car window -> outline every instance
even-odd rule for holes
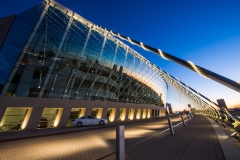
[[[96,119],[96,117],[92,116],[90,116],[90,119]]]
[[[84,117],[80,118],[83,119],[87,119]]]

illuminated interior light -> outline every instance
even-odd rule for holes
[[[160,49],[158,49],[159,54],[160,54],[163,59],[170,60],[165,57]]]
[[[196,72],[205,78],[209,79],[209,78],[203,75],[200,71],[195,65],[195,63],[194,65],[191,61],[187,61],[193,68]]]
[[[38,88],[41,88],[41,82],[42,72],[41,70],[40,76],[40,80]]]

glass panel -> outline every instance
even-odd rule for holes
[[[91,116],[97,117],[97,116],[99,109],[95,108],[92,108]]]
[[[39,121],[38,127],[36,128],[50,128],[54,127],[54,125],[53,127],[54,123],[58,110],[57,108],[44,108],[44,110],[41,117]]]
[[[72,108],[69,116],[67,126],[71,126],[71,123],[74,119],[79,118],[80,115],[82,110],[80,109],[82,108]]]
[[[106,118],[108,121],[109,122],[110,122],[112,111],[113,110],[109,108],[107,112]]]
[[[118,121],[121,121],[122,119],[123,109],[120,109],[119,114]]]
[[[0,83],[1,85],[5,84],[5,83],[7,79],[21,52],[33,28],[41,14],[44,7],[44,3],[42,3],[22,13],[17,15],[13,23],[0,52]]]
[[[0,54],[0,64],[3,68],[0,68],[0,90],[2,89],[15,63],[16,58],[21,53],[24,55],[10,84],[6,94],[8,96],[40,97],[45,98],[79,99],[84,100],[84,99],[113,101],[121,101],[131,103],[140,103],[158,105],[162,104],[160,96],[165,90],[165,83],[159,74],[155,71],[142,59],[125,48],[121,43],[117,45],[115,40],[109,37],[106,38],[105,45],[103,33],[88,28],[89,27],[75,19],[69,28],[67,28],[69,21],[69,16],[56,8],[50,6],[28,47],[22,50],[32,30],[42,11],[43,6],[39,5],[38,8],[33,9],[23,14],[19,14],[11,30]],[[38,13],[38,18],[34,13]]]
[[[20,130],[28,109],[26,108],[10,108],[8,107],[5,112],[0,124],[0,131],[19,130]]]

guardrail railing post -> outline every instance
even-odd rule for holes
[[[125,146],[124,131],[124,125],[120,125],[116,127],[116,160],[125,160]]]
[[[181,116],[182,122],[184,127],[186,127],[186,124],[182,115]]]
[[[172,124],[171,119],[169,116],[168,119],[169,127],[171,135],[174,135],[174,132]]]
[[[187,117],[190,124],[191,121],[188,114],[187,115]]]

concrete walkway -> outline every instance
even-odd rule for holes
[[[185,127],[181,124],[174,128],[175,134],[172,136],[167,128],[167,122],[166,117],[163,117],[134,123],[126,122],[120,124],[125,125],[125,134],[126,150],[125,159],[134,160],[164,159],[168,160],[175,159],[191,160],[193,159],[210,160],[215,159],[220,160],[224,159],[231,160],[239,159],[240,150],[231,141],[231,137],[223,132],[226,132],[214,122],[201,115],[196,115],[191,123],[186,122],[187,126]],[[114,124],[109,125],[111,126],[105,128],[91,127],[81,128],[80,132],[79,128],[59,129],[62,132],[58,135],[44,137],[44,133],[48,130],[42,130],[40,138],[33,138],[29,139],[24,136],[27,139],[23,140],[18,136],[19,141],[12,141],[5,137],[0,145],[0,159],[24,159],[28,158],[33,159],[98,159],[109,160],[116,159],[115,152],[115,131]],[[172,118],[174,125],[180,123],[180,116],[175,114]],[[100,135],[96,134],[96,132],[103,133]],[[28,137],[39,137],[37,135]],[[88,130],[90,131],[81,132],[81,131]],[[160,125],[164,128],[159,128]]]
[[[175,159],[181,159],[185,160],[198,159],[206,160],[208,159],[215,160],[220,160],[225,159],[223,152],[217,137],[213,128],[207,117],[196,115],[192,123],[187,123],[187,127],[182,127],[177,129],[174,136],[169,135],[169,133],[161,134],[142,143],[136,146],[130,148],[126,150],[126,159],[168,159],[166,160]]]

